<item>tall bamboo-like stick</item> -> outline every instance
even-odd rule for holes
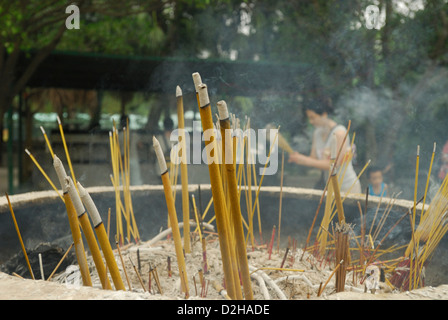
[[[238,193],[238,187],[236,177],[235,166],[233,154],[234,149],[231,136],[230,123],[228,111],[225,101],[221,101],[217,103],[219,114],[221,127],[224,132],[222,138],[225,145],[225,172],[227,179],[231,210],[230,211],[234,229],[239,266],[242,275],[244,294],[246,300],[253,300],[253,294],[250,276],[243,228],[241,215],[241,211]]]
[[[81,234],[79,222],[77,218],[76,212],[72,201],[68,192],[66,181],[67,175],[62,163],[60,159],[55,155],[53,159],[53,165],[54,167],[63,191],[64,200],[72,236],[75,248],[75,252],[80,270],[83,283],[84,286],[92,286],[92,282],[91,279],[84,246]]]
[[[242,295],[240,285],[235,289],[235,283],[234,270],[232,268],[233,265],[231,256],[229,236],[229,231],[227,225],[227,209],[225,204],[225,200],[220,170],[218,164],[211,159],[208,159],[208,165],[211,185],[217,226],[225,279],[226,285],[229,295],[233,299],[237,299],[237,297]],[[204,133],[208,130],[213,130],[213,122],[209,98],[206,84],[197,84],[196,88],[199,98],[199,106],[202,125]],[[215,137],[213,134],[210,139],[205,142],[206,147],[212,146],[215,147]],[[197,79],[196,74],[193,74],[193,79]],[[216,149],[212,151],[216,152]]]
[[[186,274],[186,268],[184,255],[182,245],[176,210],[174,203],[173,194],[171,189],[171,185],[165,159],[160,145],[157,139],[153,136],[153,142],[154,148],[158,161],[159,167],[161,172],[161,176],[163,185],[170,223],[172,230],[173,237],[178,265],[180,278],[181,279],[182,289],[188,296],[189,293],[188,284]]]
[[[80,197],[87,210],[91,217],[93,225],[105,259],[106,263],[111,275],[116,290],[125,290],[125,287],[118,269],[111,245],[110,243],[101,217],[96,206],[87,190],[78,182],[78,189],[80,192]]]
[[[21,245],[22,251],[24,255],[27,265],[29,271],[32,279],[35,280],[34,274],[31,267],[27,253],[21,235],[15,216],[9,197],[7,193],[5,193],[6,198],[8,202],[8,204],[13,221],[19,240]]]
[[[71,178],[72,177],[67,176],[65,182],[66,180],[66,188],[69,194],[78,217],[79,222],[86,239],[100,279],[101,283],[103,289],[111,289],[111,285],[108,278],[103,260],[92,228],[90,222],[86,213],[87,213]]]
[[[182,198],[183,221],[184,245],[184,249],[186,253],[191,253],[190,234],[189,215],[190,211],[189,204],[188,179],[187,163],[186,142],[185,126],[184,117],[184,112],[183,97],[181,88],[178,85],[176,88],[177,112],[178,116],[178,125],[181,142],[181,162],[180,166],[181,170]]]

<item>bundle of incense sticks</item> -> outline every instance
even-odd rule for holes
[[[109,138],[112,168],[111,181],[115,191],[116,209],[116,232],[119,244],[123,246],[125,237],[123,225],[123,217],[126,224],[126,237],[129,242],[132,236],[137,243],[140,241],[140,237],[133,209],[130,188],[130,138],[129,125],[123,131],[123,153],[122,155],[119,139],[119,133],[114,124],[112,132],[109,132]],[[123,194],[124,204],[122,203],[121,190],[123,190]]]

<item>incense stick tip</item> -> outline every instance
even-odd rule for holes
[[[57,115],[57,121],[59,125],[61,125],[61,121],[59,115]]]
[[[176,97],[178,97],[182,96],[182,91],[179,85],[178,87],[177,85],[176,90]]]
[[[196,72],[192,74],[193,80],[195,87],[195,88],[197,92],[197,88],[202,82],[200,74],[197,72]]]
[[[25,149],[25,151],[29,156],[30,154],[30,153],[28,149]]]
[[[43,127],[41,126],[40,125],[40,129],[45,136],[46,133]]]
[[[217,106],[219,114],[219,119],[221,120],[225,120],[229,118],[229,115],[227,105],[225,101],[223,100],[217,102]]]

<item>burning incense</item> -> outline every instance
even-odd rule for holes
[[[172,193],[170,181],[165,158],[163,152],[159,143],[157,139],[153,136],[153,143],[155,152],[157,157],[161,175],[163,185],[170,223],[172,230],[175,247],[176,255],[178,262],[178,266],[181,279],[182,288],[187,295],[188,293],[188,285],[187,278],[181,275],[186,275],[186,268],[180,233],[178,223],[176,209],[174,204],[173,193]]]
[[[216,221],[218,232],[224,272],[227,289],[231,298],[236,299],[242,296],[241,289],[239,285],[235,289],[236,278],[233,271],[237,269],[232,268],[233,264],[230,245],[231,245],[229,232],[227,224],[227,211],[221,176],[220,173],[220,168],[216,162],[209,158],[208,161],[208,165],[214,205],[215,211]],[[199,98],[199,106],[203,131],[213,130],[213,121],[211,111],[210,102],[207,90],[207,86],[204,84],[199,84],[196,88]],[[215,136],[213,135],[205,142],[206,148],[214,147]],[[193,74],[193,79],[197,78],[198,74]],[[210,154],[208,157],[212,157]]]
[[[66,184],[66,180],[67,176],[62,163],[59,158],[55,154],[53,161],[53,165],[61,185],[68,218],[72,236],[75,248],[76,255],[82,278],[83,284],[85,286],[92,286],[90,274],[83,242],[82,239],[79,222],[77,217],[73,203],[68,192],[68,185]]]
[[[87,210],[90,215],[97,236],[105,259],[106,261],[107,267],[110,272],[113,282],[115,286],[116,290],[124,290],[125,292],[125,287],[118,269],[111,245],[110,244],[103,222],[97,208],[90,195],[78,181],[78,189],[80,192],[80,197]]]
[[[111,289],[111,285],[107,276],[105,266],[92,228],[90,222],[86,213],[87,213],[71,178],[72,177],[67,176],[65,180],[66,184],[66,188],[74,207],[77,214],[80,225],[85,236],[93,259],[102,285],[103,289]]]
[[[26,250],[21,235],[15,216],[9,197],[7,193],[5,193],[6,198],[8,202],[8,204],[13,221],[21,246],[24,256],[27,263],[28,269],[30,273],[32,279],[35,280],[34,274],[31,267]]]
[[[189,209],[188,177],[187,165],[186,142],[185,131],[184,118],[184,114],[183,97],[181,88],[178,85],[176,88],[177,111],[178,117],[178,124],[179,132],[181,140],[181,155],[181,165],[180,163],[181,171],[182,195],[182,202],[183,218],[184,226],[183,224],[184,242],[184,249],[186,253],[191,253],[190,242]]]
[[[221,128],[224,130],[223,141],[225,145],[225,157],[233,160],[229,163],[226,158],[225,167],[225,171],[227,179],[230,202],[231,208],[230,212],[235,234],[235,244],[237,248],[236,252],[238,253],[239,268],[242,274],[244,293],[246,300],[253,300],[253,295],[250,277],[244,234],[242,223],[241,211],[238,193],[238,189],[235,170],[235,163],[234,163],[232,139],[226,132],[230,132],[230,123],[228,111],[225,101],[218,102],[218,108]]]

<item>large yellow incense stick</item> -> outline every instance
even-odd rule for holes
[[[170,223],[172,230],[173,238],[175,246],[176,255],[178,263],[179,273],[182,285],[182,289],[188,296],[189,293],[185,260],[182,245],[181,237],[178,222],[176,210],[174,203],[173,194],[171,189],[171,185],[164,155],[160,145],[157,139],[153,136],[153,143],[155,151],[158,161],[165,195]]]
[[[19,240],[21,245],[22,251],[24,255],[28,268],[29,271],[32,279],[35,280],[34,274],[31,267],[26,250],[21,235],[15,216],[9,197],[7,193],[5,193],[5,195],[7,199],[10,211],[14,224]]]
[[[92,284],[88,265],[84,245],[82,239],[79,223],[74,207],[67,189],[65,180],[67,176],[64,168],[62,163],[58,157],[54,155],[53,165],[61,185],[63,192],[64,200],[68,217],[70,227],[75,248],[75,252],[80,270],[83,283],[84,286],[92,286]]]
[[[190,212],[189,203],[188,180],[187,162],[186,143],[186,139],[184,119],[184,114],[183,97],[181,88],[177,85],[176,90],[177,109],[178,121],[179,134],[181,139],[180,144],[181,142],[181,161],[180,165],[181,171],[182,195],[183,224],[184,242],[184,249],[186,253],[191,253],[190,242],[190,231],[189,216]]]
[[[101,217],[95,204],[92,199],[90,195],[78,181],[78,189],[80,192],[80,197],[91,217],[94,228],[99,242],[102,249],[105,260],[115,286],[116,290],[126,290],[120,274],[113,252],[112,248],[110,243]]]
[[[234,271],[238,272],[232,268],[234,261],[232,261],[231,251],[229,237],[229,231],[227,225],[227,209],[225,203],[225,199],[219,165],[212,159],[216,154],[215,136],[213,134],[213,122],[209,98],[206,84],[199,84],[195,87],[199,97],[199,106],[202,125],[204,134],[212,133],[211,137],[205,141],[206,148],[213,147],[213,154],[207,154],[210,179],[214,206],[220,246],[226,287],[228,291],[229,295],[232,299],[237,299],[238,295],[242,297],[241,288],[239,285],[235,289],[235,282]],[[195,81],[195,74],[193,74],[193,78]]]
[[[81,227],[86,239],[99,276],[101,283],[103,289],[111,289],[111,285],[109,279],[107,275],[105,266],[93,231],[85,209],[79,196],[74,186],[73,181],[69,175],[66,180],[66,188],[69,194],[78,217]]]
[[[219,113],[221,130],[223,131],[222,140],[225,146],[225,155],[224,160],[225,172],[227,179],[231,210],[230,211],[234,229],[239,265],[240,270],[242,275],[244,294],[246,300],[253,300],[253,294],[250,276],[243,228],[241,215],[241,211],[238,193],[238,187],[236,177],[233,153],[233,148],[228,110],[225,101],[219,101],[217,105]]]

